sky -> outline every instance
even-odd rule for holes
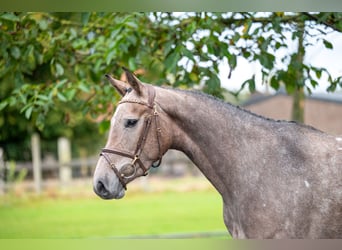
[[[333,31],[331,30],[326,36],[320,35],[322,37],[333,44],[333,49],[326,49],[322,41],[318,43],[312,38],[306,36],[307,41],[313,44],[312,46],[307,46],[305,49],[305,53],[304,62],[313,65],[311,66],[326,68],[333,78],[334,79],[342,75],[342,32]],[[237,57],[237,66],[232,73],[230,78],[228,80],[229,68],[227,60],[223,61],[219,66],[219,77],[221,81],[221,86],[231,91],[237,91],[246,80],[250,79],[254,73],[256,77],[256,90],[260,92],[276,93],[271,87],[264,83],[262,83],[261,68],[260,63],[251,63],[242,57]],[[275,56],[278,59],[283,57],[284,53],[291,54],[298,49],[297,43],[292,41],[291,37],[292,33],[288,32],[289,33],[284,35],[287,36],[289,41],[287,51],[280,49]],[[312,93],[327,93],[326,89],[329,85],[326,74],[322,73],[322,79],[314,79],[320,84],[314,89],[311,88]],[[178,17],[184,15],[184,12],[173,12],[174,17]],[[342,88],[337,87],[335,93],[341,94],[341,100],[342,98]],[[318,26],[321,30],[325,30],[326,26]],[[279,68],[284,67],[284,65],[278,65]],[[264,15],[263,12],[259,12],[259,15]],[[310,29],[310,33],[315,32]],[[204,31],[203,35],[206,35]]]
[[[342,76],[342,33],[336,32],[332,32],[325,37],[325,39],[333,43],[333,49],[326,49],[322,42],[318,43],[314,41],[314,45],[306,48],[305,56],[304,60],[312,65],[316,67],[324,67],[329,71],[333,78],[337,78],[338,76]],[[228,63],[226,61],[220,65],[220,77],[222,86],[230,90],[238,90],[243,82],[248,79],[254,74],[256,74],[256,89],[261,92],[268,92],[273,93],[275,92],[268,88],[261,82],[261,66],[255,63],[251,63],[241,57],[242,58],[238,58],[237,68],[233,71],[230,80],[227,76],[229,71]],[[319,86],[312,90],[313,93],[326,93],[326,89],[329,85],[327,82],[327,77],[322,77],[322,79],[318,80]],[[287,52],[283,51],[279,53],[291,53],[296,50],[296,44],[291,44]],[[342,88],[338,88],[337,91],[340,92]],[[282,55],[277,53],[276,57]]]

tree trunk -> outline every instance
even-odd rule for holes
[[[293,99],[292,114],[292,120],[295,121],[302,123],[304,123],[304,113],[305,99],[304,88],[302,87],[297,89],[296,89],[294,93],[292,95]]]
[[[304,123],[304,106],[305,102],[304,85],[305,87],[304,81],[303,68],[302,66],[305,53],[305,49],[303,44],[304,40],[304,30],[305,26],[304,22],[300,22],[297,27],[298,37],[298,50],[297,54],[294,58],[294,64],[298,65],[296,75],[297,86],[293,94],[292,95],[293,99],[292,112],[292,120],[299,122]]]

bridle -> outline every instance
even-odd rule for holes
[[[126,103],[132,103],[147,106],[150,110],[149,114],[145,117],[143,130],[140,136],[134,153],[127,152],[121,149],[111,149],[103,148],[101,151],[100,156],[103,156],[118,178],[125,190],[127,190],[126,184],[127,184],[126,180],[134,177],[137,173],[137,168],[136,164],[138,164],[143,171],[143,175],[146,176],[148,173],[149,168],[145,167],[140,158],[143,149],[151,126],[152,121],[153,119],[156,127],[156,135],[159,153],[158,154],[158,159],[151,166],[155,168],[160,166],[162,159],[161,147],[160,142],[160,136],[161,130],[159,125],[158,114],[156,108],[156,104],[154,100],[156,95],[154,87],[145,85],[148,91],[148,103],[138,100],[123,100],[119,102],[119,104]],[[118,155],[132,159],[131,163],[125,165],[119,170],[111,161],[107,154],[113,154]],[[124,173],[125,168],[129,168],[133,169],[133,172],[126,176],[125,171]]]

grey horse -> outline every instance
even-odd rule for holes
[[[140,82],[136,76],[126,70],[127,83],[106,75],[110,82],[122,96],[121,100],[112,119],[107,143],[102,151],[95,170],[93,182],[95,193],[105,199],[119,199],[125,195],[126,185],[137,177],[146,175],[152,164],[159,164],[162,156],[168,149],[175,149],[184,152],[202,172],[222,196],[224,220],[227,229],[234,238],[342,238],[342,137],[332,136],[308,126],[292,122],[271,120],[254,114],[206,95],[197,92],[163,88]]]

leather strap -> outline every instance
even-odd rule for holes
[[[152,109],[153,109],[155,96],[156,95],[154,87],[151,87],[146,85],[148,89],[148,107]]]
[[[151,122],[150,117],[147,117],[144,121],[144,126],[142,134],[141,134],[137,143],[136,149],[135,150],[134,155],[140,155],[140,154],[142,151],[144,144],[146,140],[147,134],[149,131],[150,124]]]

